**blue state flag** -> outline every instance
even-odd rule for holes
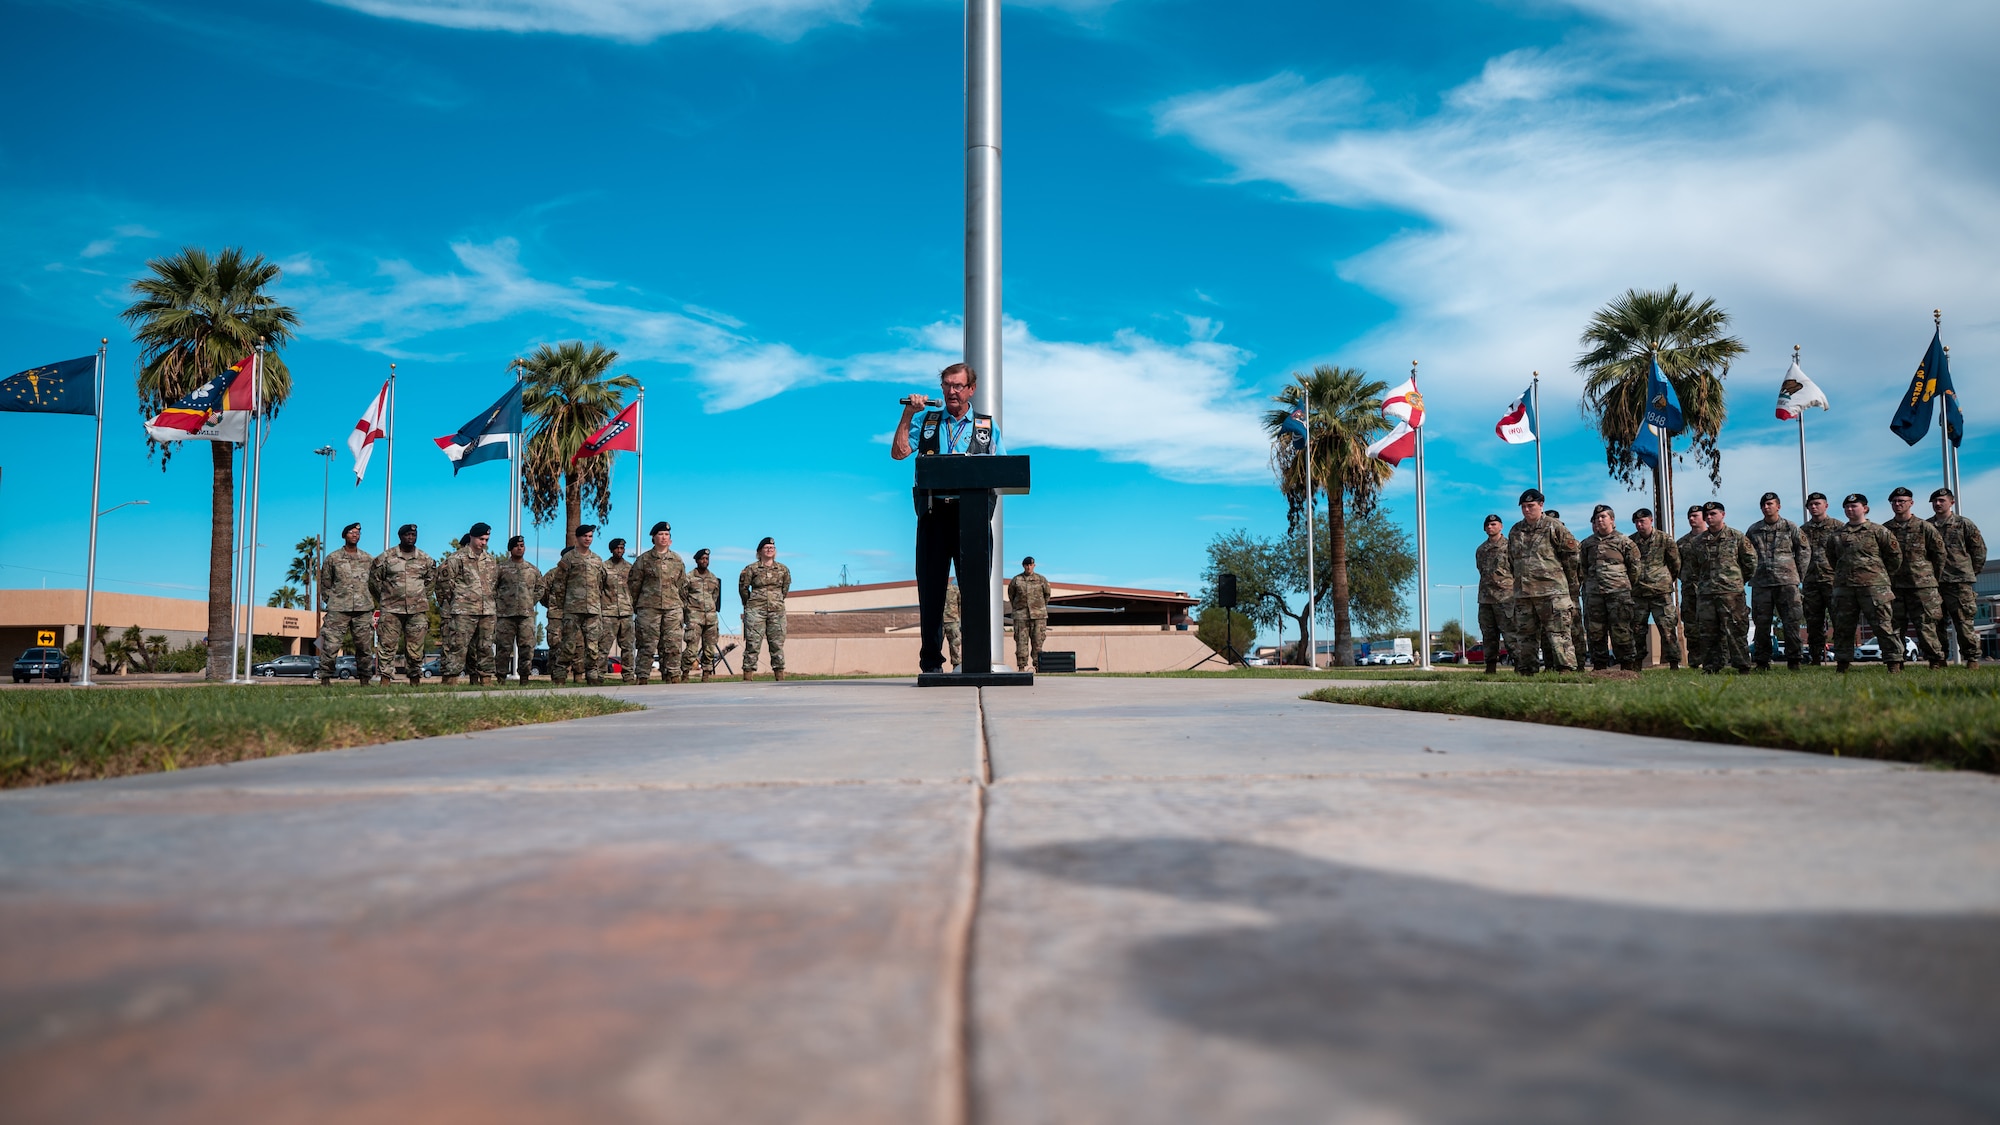
[[[502,398],[461,427],[455,434],[436,438],[434,442],[454,464],[454,474],[472,464],[509,458],[522,432],[522,386],[518,381]]]
[[[1292,448],[1303,449],[1307,443],[1306,413],[1304,406],[1300,405],[1294,408],[1281,425],[1281,430],[1293,436]]]
[[[95,415],[97,411],[95,379],[97,357],[92,355],[25,370],[0,381],[0,411],[59,413]]]
[[[1954,445],[1962,434],[1962,417],[1958,412],[1948,370],[1948,355],[1943,348],[1938,331],[1934,330],[1933,338],[1893,416],[1889,429],[1912,447],[1927,437],[1932,421],[1932,401],[1940,393],[1950,396],[1947,400],[1947,426],[1953,433]]]
[[[1936,398],[1942,401],[1945,427],[1950,442],[1955,449],[1961,445],[1964,434],[1963,418],[1956,396],[1949,369],[1949,350],[1939,347],[1936,370]]]
[[[1684,416],[1674,387],[1661,370],[1656,352],[1652,358],[1647,394],[1645,425],[1662,429],[1669,435],[1679,434],[1685,430]]]

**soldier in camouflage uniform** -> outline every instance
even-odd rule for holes
[[[962,671],[962,597],[954,575],[948,582],[943,619],[943,630],[949,653],[950,661],[954,671]]]
[[[1484,521],[1485,541],[1475,550],[1475,565],[1479,575],[1478,598],[1478,621],[1485,658],[1485,671],[1489,674],[1496,672],[1501,652],[1511,640],[1517,646],[1512,610],[1514,583],[1503,520],[1496,514],[1489,514]]]
[[[602,624],[604,631],[603,646],[608,656],[615,644],[621,670],[621,683],[643,682],[650,674],[652,663],[648,659],[642,664],[635,634],[634,609],[629,580],[634,564],[625,558],[626,542],[623,538],[614,538],[608,545],[612,556],[605,564],[616,596],[605,608]],[[672,674],[663,667],[662,678],[671,682]]]
[[[1514,621],[1518,636],[1513,649],[1517,674],[1534,675],[1539,651],[1545,647],[1553,654],[1548,664],[1554,671],[1571,671],[1577,667],[1571,623],[1575,610],[1568,593],[1567,571],[1577,565],[1579,544],[1563,524],[1543,514],[1543,494],[1531,488],[1522,494],[1519,502],[1523,518],[1510,529],[1508,537],[1509,558],[1515,582]]]
[[[1589,644],[1587,623],[1588,609],[1583,599],[1580,546],[1578,555],[1565,561],[1564,566],[1565,579],[1573,608],[1570,618],[1575,668],[1579,671],[1592,662]],[[1547,510],[1544,515],[1562,525],[1568,531],[1559,511]],[[1544,663],[1552,661],[1554,652],[1544,651]]]
[[[1752,667],[1746,639],[1750,621],[1743,588],[1756,569],[1758,557],[1743,534],[1726,525],[1726,507],[1718,500],[1704,504],[1706,530],[1695,546],[1700,559],[1701,578],[1698,628],[1705,657],[1703,667],[1704,673],[1719,673],[1725,659],[1737,672],[1748,673]]]
[[[742,570],[739,576],[739,596],[744,607],[744,650],[742,679],[748,681],[754,678],[761,647],[768,644],[773,675],[776,680],[784,680],[784,644],[786,637],[785,598],[792,582],[789,568],[776,561],[775,541],[766,536],[757,547],[757,559]]]
[[[683,681],[690,679],[695,663],[699,659],[703,683],[712,678],[718,657],[719,615],[722,588],[719,577],[709,569],[710,551],[704,547],[695,553],[696,568],[685,575],[683,600],[685,625],[683,654],[681,660],[681,677]]]
[[[471,684],[482,685],[494,676],[494,637],[496,622],[496,587],[499,563],[488,550],[491,526],[481,521],[473,525],[458,547],[439,567],[437,586],[439,607],[443,617],[443,640],[440,667],[442,683],[455,684],[461,674],[469,671]]]
[[[1755,666],[1760,670],[1769,670],[1774,653],[1770,619],[1775,611],[1782,625],[1787,668],[1794,671],[1800,668],[1802,603],[1798,585],[1802,574],[1808,570],[1811,556],[1810,542],[1799,527],[1780,515],[1781,501],[1775,492],[1765,492],[1759,503],[1764,518],[1752,524],[1744,533],[1758,560],[1752,580],[1751,612],[1756,632],[1753,653]]]
[[[1852,493],[1845,498],[1843,506],[1848,521],[1825,541],[1834,569],[1834,646],[1837,672],[1847,673],[1854,655],[1858,624],[1865,618],[1871,626],[1890,674],[1901,672],[1906,652],[1893,623],[1891,574],[1901,567],[1901,548],[1895,536],[1880,525],[1868,520],[1868,502],[1864,494]]]
[[[1579,544],[1579,566],[1583,579],[1583,594],[1586,599],[1592,667],[1603,671],[1608,665],[1603,656],[1607,640],[1621,670],[1638,671],[1638,662],[1631,624],[1634,612],[1632,591],[1642,576],[1642,563],[1635,544],[1615,528],[1615,512],[1609,505],[1598,504],[1592,514],[1592,534]]]
[[[1914,627],[1920,656],[1934,669],[1946,667],[1938,626],[1942,611],[1937,575],[1945,565],[1943,541],[1935,525],[1912,515],[1913,495],[1908,488],[1898,487],[1890,495],[1894,517],[1882,525],[1897,538],[1901,554],[1901,567],[1891,573],[1894,623],[1898,638]]]
[[[361,523],[355,522],[343,528],[344,546],[325,555],[318,577],[325,604],[317,646],[319,658],[318,679],[323,686],[335,678],[336,652],[342,648],[355,657],[357,681],[365,685],[371,677],[374,603],[368,579],[373,557],[358,548]]]
[[[686,566],[682,558],[671,547],[671,524],[659,520],[649,532],[653,546],[641,554],[631,566],[625,580],[629,599],[637,614],[638,683],[647,684],[656,660],[662,681],[669,684],[685,679],[684,630]]]
[[[1022,559],[1023,571],[1008,582],[1008,597],[1013,613],[1017,668],[1025,672],[1036,668],[1046,640],[1049,602],[1051,589],[1047,579],[1035,572],[1036,560],[1031,556]]]
[[[1681,587],[1680,617],[1688,648],[1687,663],[1690,669],[1706,665],[1706,655],[1698,628],[1700,588],[1700,553],[1696,548],[1707,526],[1704,512],[1700,504],[1690,506],[1686,513],[1690,530],[1676,542],[1683,566],[1679,576]]]
[[[438,566],[428,554],[417,547],[417,525],[411,523],[398,528],[398,545],[375,558],[370,574],[370,585],[379,611],[377,657],[382,684],[390,683],[399,661],[412,686],[422,682],[425,645],[428,633],[432,591]]]
[[[1681,648],[1678,635],[1679,621],[1674,602],[1674,585],[1680,574],[1682,563],[1678,545],[1665,533],[1657,529],[1652,511],[1642,507],[1631,514],[1635,531],[1630,538],[1640,558],[1640,574],[1633,587],[1633,609],[1632,626],[1636,654],[1642,669],[1650,662],[1649,624],[1656,624],[1659,630],[1661,658],[1674,670],[1681,665]]]
[[[1975,580],[1986,564],[1986,545],[1977,526],[1955,512],[1955,494],[1949,488],[1938,488],[1929,497],[1935,513],[1929,522],[1938,530],[1943,545],[1944,565],[1938,572],[1939,590],[1945,621],[1940,630],[1942,640],[1955,630],[1961,658],[1967,668],[1976,668],[1980,654],[1980,641],[1975,627],[1976,613]]]
[[[542,577],[538,569],[525,559],[525,538],[515,534],[508,542],[508,555],[498,563],[495,584],[496,640],[498,667],[503,681],[511,666],[521,684],[527,684],[532,671],[533,652],[536,644],[536,606],[542,594]]]
[[[572,676],[594,686],[603,684],[605,656],[602,645],[606,632],[602,619],[608,607],[616,604],[611,576],[605,561],[590,549],[597,526],[585,524],[576,528],[574,549],[565,554],[550,576],[551,595],[562,608],[562,651],[560,664],[552,657],[550,664],[552,679],[560,684]]]
[[[1823,664],[1829,636],[1827,625],[1833,609],[1833,562],[1827,550],[1827,539],[1843,526],[1842,522],[1827,515],[1828,501],[1823,493],[1813,492],[1807,498],[1807,512],[1810,518],[1801,526],[1811,552],[1802,580],[1801,598],[1806,634],[1806,659],[1814,665]]]
[[[564,683],[567,679],[567,669],[562,662],[562,589],[558,583],[559,573],[563,561],[575,548],[566,545],[560,552],[557,566],[543,576],[539,600],[547,612],[547,622],[545,642],[547,671],[553,683]]]

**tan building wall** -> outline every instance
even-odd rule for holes
[[[1160,631],[1113,633],[1090,630],[1051,630],[1045,651],[1075,651],[1079,668],[1128,674],[1193,668],[1212,653],[1192,632]],[[918,675],[921,641],[914,631],[874,636],[789,636],[786,646],[787,672],[805,675]],[[727,657],[730,667],[740,673],[742,666],[742,638],[738,635],[721,636],[719,644],[737,646]],[[1010,629],[1005,639],[1006,667],[1012,668],[1013,641]],[[768,652],[759,658],[759,674],[770,672]]]
[[[84,590],[64,589],[56,590],[0,590],[0,661],[9,662],[35,643],[38,631],[57,631],[59,647],[81,637],[85,602]],[[207,635],[207,601],[97,591],[92,608],[96,624],[109,627],[114,634],[136,624],[146,635],[163,634],[174,648]],[[293,638],[292,651],[299,651],[301,640],[317,636],[320,616],[312,611],[255,607],[253,621],[256,634]]]

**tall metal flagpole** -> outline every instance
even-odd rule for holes
[[[1938,394],[1936,412],[1941,444],[1941,482],[1943,487],[1952,488],[1951,469],[1952,453],[1945,396]],[[1943,349],[1948,366],[1949,350],[1947,345]]]
[[[92,686],[92,652],[94,644],[94,593],[100,494],[104,386],[108,338],[101,338],[95,371],[96,436],[94,449],[87,565],[86,570],[86,595],[82,642],[83,686]]]
[[[1430,641],[1428,602],[1430,587],[1428,579],[1423,427],[1419,425],[1415,430],[1416,484],[1416,507],[1419,573],[1419,637],[1420,655],[1419,666],[1424,669],[1432,668]],[[1417,376],[1418,362],[1413,359],[1411,378],[1413,389]]]
[[[520,516],[522,494],[520,476],[520,463],[525,425],[525,418],[520,429],[510,436],[510,482],[508,495],[510,506],[510,512],[508,525],[510,540],[512,536],[520,534],[521,523]],[[522,362],[517,358],[512,364],[517,382],[516,396],[519,401],[523,396],[524,372]]]
[[[262,392],[262,359],[266,342],[260,338],[253,354],[252,408],[256,430],[251,453],[253,466],[251,481],[250,529],[247,544],[249,555],[246,596],[246,634],[244,680],[250,683],[251,669],[254,665],[254,628],[258,538],[260,531],[261,474],[261,452],[267,429]]]
[[[965,321],[964,360],[978,375],[972,410],[990,416],[1004,443],[1006,431],[1002,403],[1001,148],[1001,0],[965,0]],[[1005,551],[1003,498],[995,496],[992,520],[989,585],[986,595],[992,667],[1005,667],[1002,600]]]
[[[632,542],[634,556],[639,552],[639,545],[647,541],[643,534],[643,464],[645,431],[644,420],[644,387],[638,390],[635,411],[635,438],[637,473],[637,490],[635,500],[635,532]]]
[[[395,443],[394,432],[396,364],[391,362],[387,398],[385,406],[384,432],[385,454],[385,484],[383,538],[382,550],[386,552],[393,542],[390,523],[391,519],[393,487],[393,459]]]
[[[1310,431],[1311,421],[1310,392],[1307,388],[1302,395],[1305,412],[1305,464],[1307,512],[1306,532],[1307,574],[1307,599],[1302,641],[1302,650],[1306,657],[1305,667],[1317,669],[1316,634],[1316,579],[1314,510],[1316,505]]]
[[[237,468],[234,493],[235,507],[233,522],[234,539],[231,554],[232,567],[231,606],[231,661],[228,683],[238,683],[241,661],[244,561],[242,555],[248,520],[250,437],[246,423],[246,436],[242,448],[242,463]]]
[[[1543,491],[1542,430],[1541,413],[1539,403],[1539,371],[1534,371],[1531,383],[1531,396],[1533,408],[1535,428],[1536,488],[1538,492]]]

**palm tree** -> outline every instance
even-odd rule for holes
[[[1298,375],[1272,400],[1282,405],[1267,412],[1264,423],[1272,441],[1272,465],[1288,504],[1288,519],[1294,533],[1322,492],[1328,499],[1330,591],[1335,617],[1335,665],[1352,663],[1352,636],[1346,526],[1348,512],[1363,515],[1371,511],[1380,491],[1393,472],[1391,465],[1366,455],[1367,447],[1388,424],[1381,412],[1381,397],[1387,388],[1358,369],[1320,365],[1308,376]],[[1293,436],[1282,427],[1300,401],[1310,402],[1311,470],[1312,495],[1308,496],[1305,452],[1295,446]]]
[[[199,247],[185,247],[178,253],[149,261],[146,275],[131,283],[137,300],[121,314],[133,327],[141,351],[137,386],[140,414],[150,418],[251,352],[261,339],[268,344],[260,392],[268,415],[274,415],[291,392],[291,375],[277,352],[289,341],[298,322],[296,313],[266,292],[282,273],[277,265],[233,247],[212,256]],[[212,680],[228,674],[233,552],[233,497],[232,446],[212,441],[211,512],[207,674]],[[163,469],[174,448],[148,439],[149,452],[159,452]]]
[[[276,588],[266,602],[269,607],[292,609],[307,609],[310,605],[310,599],[297,588],[290,585],[283,585]]]
[[[306,536],[295,545],[295,555],[285,575],[285,581],[303,583],[305,604],[302,608],[310,608],[313,600],[318,570],[323,558],[321,542],[319,536]]]
[[[640,382],[628,374],[608,375],[619,354],[598,344],[572,341],[554,345],[544,344],[522,363],[524,374],[523,408],[530,425],[522,457],[523,490],[536,524],[551,520],[560,504],[565,512],[565,546],[572,546],[586,505],[594,507],[601,522],[611,509],[609,453],[574,462],[570,460],[594,432],[606,425],[623,405],[621,390],[640,388]]]
[[[1723,334],[1731,316],[1710,298],[1699,299],[1671,284],[1666,290],[1629,290],[1594,314],[1579,339],[1588,348],[1573,365],[1585,378],[1582,406],[1586,419],[1593,417],[1605,442],[1608,472],[1628,486],[1637,483],[1646,470],[1632,448],[1643,422],[1652,356],[1657,353],[1663,374],[1673,386],[1693,440],[1692,453],[1716,487],[1720,487],[1720,454],[1715,443],[1726,418],[1723,382],[1734,359],[1747,351],[1738,339]]]

